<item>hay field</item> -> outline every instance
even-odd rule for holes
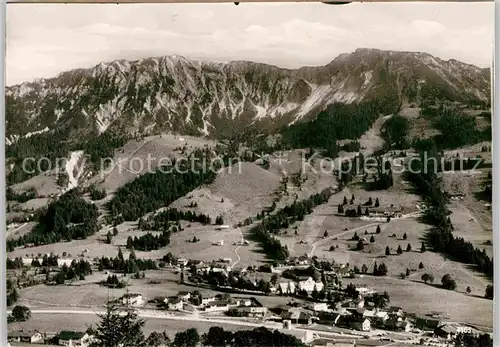
[[[358,286],[367,285],[368,287],[375,288],[380,291],[387,291],[390,296],[390,305],[402,307],[406,311],[424,315],[433,312],[440,312],[451,321],[462,322],[484,328],[488,330],[492,329],[493,323],[493,308],[492,301],[487,299],[464,295],[465,294],[445,290],[421,283],[386,277],[382,278],[370,276],[366,276],[362,278],[350,279],[343,280],[345,284],[352,283]]]

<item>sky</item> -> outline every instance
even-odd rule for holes
[[[50,78],[66,70],[91,67],[99,63],[120,59],[132,60],[149,57],[176,54],[192,59],[222,61],[247,60],[266,63],[288,68],[307,66],[325,65],[342,53],[351,52],[361,47],[395,50],[427,52],[443,59],[454,59],[484,67],[490,66],[492,60],[494,20],[494,3],[355,3],[334,6],[317,3],[241,3],[237,6],[231,3],[207,4],[11,4],[7,6],[6,74],[8,86],[40,78]]]

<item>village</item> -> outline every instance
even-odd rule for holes
[[[349,279],[363,278],[363,274],[349,268],[348,264],[340,265],[305,256],[293,257],[282,263],[254,269],[233,269],[224,258],[208,264],[200,261],[172,257],[166,269],[180,274],[180,283],[194,287],[192,291],[181,291],[171,296],[149,298],[140,293],[127,293],[113,301],[119,306],[135,308],[138,312],[153,312],[157,315],[177,318],[235,323],[242,322],[293,332],[304,332],[300,339],[312,347],[333,346],[375,345],[383,345],[396,342],[431,346],[450,346],[458,334],[478,334],[483,333],[471,326],[443,320],[438,311],[428,315],[417,315],[391,305],[388,293],[378,293],[376,289],[349,283]],[[12,346],[24,346],[28,344],[44,344],[87,347],[92,343],[92,331],[61,331],[57,333],[31,330],[19,330],[9,332],[9,340]],[[262,304],[262,299],[273,296],[288,297],[288,303],[274,306]],[[270,275],[270,281],[249,282],[245,275],[250,271]],[[220,294],[202,294],[204,288],[216,289]]]

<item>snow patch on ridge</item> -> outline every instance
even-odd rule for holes
[[[83,151],[75,151],[70,153],[70,157],[68,161],[66,161],[65,169],[68,176],[68,186],[65,190],[70,190],[78,186],[78,181],[83,171],[83,167],[79,168],[77,166],[84,153]]]

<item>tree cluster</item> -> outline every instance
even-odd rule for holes
[[[167,206],[174,201],[202,185],[212,182],[216,176],[216,172],[209,165],[206,158],[203,160],[196,160],[205,157],[204,153],[193,154],[194,167],[190,167],[192,163],[183,161],[180,165],[174,161],[171,166],[167,166],[157,170],[140,176],[134,180],[119,188],[108,206],[112,216],[118,220],[135,221],[146,213],[154,211],[162,207]]]
[[[157,250],[170,244],[170,238],[171,234],[169,230],[167,230],[156,236],[151,233],[148,233],[139,237],[132,238],[131,236],[128,237],[126,245],[127,249],[134,249],[142,251],[146,251]]]
[[[138,223],[139,229],[144,230],[152,230],[157,231],[168,230],[172,223],[178,225],[181,220],[192,222],[198,222],[205,225],[211,223],[211,218],[207,215],[201,214],[191,211],[183,211],[172,208],[169,208],[146,219],[140,218]]]
[[[461,238],[453,236],[453,226],[448,216],[450,212],[447,207],[449,200],[448,195],[441,189],[441,182],[437,175],[436,171],[428,168],[425,171],[423,165],[429,165],[425,161],[424,153],[427,152],[427,157],[430,163],[432,158],[436,158],[437,162],[440,162],[435,145],[432,141],[426,143],[421,153],[421,161],[414,161],[412,170],[408,171],[407,177],[419,191],[424,198],[428,207],[424,214],[425,221],[433,226],[428,235],[427,240],[432,246],[435,251],[444,253],[458,261],[475,265],[477,269],[491,278],[493,275],[493,259],[489,258],[484,249],[482,250],[475,248],[473,244]]]
[[[77,189],[73,189],[63,195],[50,203],[44,212],[40,215],[38,223],[31,232],[17,239],[7,240],[7,249],[11,252],[15,247],[32,243],[36,246],[38,245],[55,243],[63,241],[70,241],[74,239],[84,239],[94,234],[98,229],[97,221],[98,215],[97,207],[81,198]]]

